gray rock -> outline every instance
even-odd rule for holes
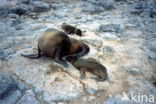
[[[50,9],[50,5],[47,3],[40,1],[34,1],[30,3],[34,8],[34,12],[44,12]]]
[[[113,1],[119,2],[123,1],[127,2],[127,0],[115,0]]]
[[[21,20],[19,19],[15,19],[15,21],[14,19],[10,25],[12,27],[19,26],[17,25],[21,24]]]
[[[156,61],[156,53],[154,52],[149,51],[148,54],[149,61],[150,60]]]
[[[16,14],[20,16],[28,13],[32,12],[34,8],[30,5],[18,4],[19,5],[15,6],[14,7],[9,9],[9,13]]]
[[[109,32],[105,33],[101,33],[101,36],[106,39],[109,40],[116,40],[118,37],[115,35],[111,33],[107,33]]]
[[[56,12],[55,12],[54,16],[58,18],[62,18],[65,17],[66,13],[67,12],[62,11],[58,11]]]
[[[52,8],[55,10],[61,9],[60,8],[60,6],[62,5],[56,4],[52,4],[51,7]]]
[[[100,31],[107,32],[117,32],[118,33],[122,31],[122,30],[119,24],[113,24],[103,25],[104,24],[100,25],[100,29],[99,27]]]
[[[145,0],[145,2],[142,2],[136,5],[135,9],[147,9],[148,8],[148,4]]]
[[[20,25],[19,25],[14,28],[17,30],[22,30],[22,26]]]
[[[103,45],[103,42],[101,40],[91,39],[87,39],[83,41],[86,41],[96,47],[99,48]]]
[[[17,14],[21,16],[22,15],[26,13],[28,11],[26,10],[25,9],[21,7],[17,7],[17,8],[12,9],[8,12],[10,13]]]
[[[19,104],[41,104],[39,102],[35,97],[34,92],[33,94],[32,90],[28,90],[27,92],[26,90],[26,94],[16,103]]]
[[[48,102],[60,100],[69,100],[74,98],[78,98],[83,95],[83,88],[81,84],[76,80],[72,78],[70,78],[64,75],[62,76],[62,75],[58,77],[59,78],[55,78],[59,81],[56,81],[51,84],[50,83],[48,80],[45,85],[46,87],[44,88],[45,90],[43,94],[44,99],[43,97],[43,99]],[[73,83],[70,83],[71,82]]]
[[[87,97],[82,97],[82,100],[85,102],[87,102]]]
[[[151,12],[150,10],[150,16],[151,18],[155,18],[156,16],[156,1],[153,0],[150,4],[151,8],[150,7]]]
[[[63,72],[60,72],[52,73],[52,75],[47,75],[46,72],[49,68],[48,66],[51,64],[52,60],[47,58],[47,57],[43,59],[41,57],[41,60],[32,60],[37,62],[35,62],[35,63],[25,58],[21,57],[15,57],[10,60],[10,64],[15,65],[15,66],[18,65],[18,67],[16,67],[16,70],[13,69],[16,74],[17,75],[19,76],[21,80],[23,80],[27,83],[31,85],[33,85],[34,92],[39,95],[43,95],[42,100],[48,102],[60,100],[69,100],[74,98],[78,98],[83,95],[83,87],[81,83],[77,80],[73,78],[67,74]],[[24,64],[28,64],[26,68]],[[23,60],[25,61],[22,61]]]
[[[2,49],[1,53],[2,52],[0,55],[0,59],[8,60],[8,59],[12,57],[12,55],[16,52],[15,49]]]
[[[106,9],[108,9],[110,7],[110,3],[109,0],[98,0],[98,3],[104,7]]]
[[[155,7],[156,3],[154,0],[152,0],[148,2],[147,1],[143,1],[139,3],[135,6],[134,10],[131,11],[133,12],[131,13],[136,14],[142,17],[148,17],[155,18],[156,16],[156,5]]]
[[[156,38],[153,38],[152,40],[148,42],[148,49],[151,51],[156,53]]]
[[[106,104],[129,104],[129,102],[121,100],[122,99],[115,97],[111,97],[113,98],[109,98],[106,102],[103,103]]]
[[[88,101],[89,102],[91,102],[97,97],[93,96],[89,96]]]
[[[103,53],[105,57],[113,57],[115,52],[115,51],[112,47],[108,46],[103,46],[102,50],[103,48]]]
[[[95,6],[91,4],[87,4],[87,6],[86,6],[81,10],[84,12],[95,12]]]
[[[15,104],[18,99],[22,96],[21,92],[18,90],[13,91],[8,97],[7,97],[3,99],[0,99],[0,104]]]
[[[143,75],[144,74],[143,70],[139,69],[141,68],[133,67],[130,68],[126,67],[124,69],[124,67],[120,70],[128,72],[134,75],[135,75],[139,74],[137,75],[142,74]]]
[[[12,92],[13,91],[17,89],[17,83],[10,75],[6,74],[6,76],[3,72],[3,74],[0,74],[0,99],[3,99],[9,96]]]
[[[1,17],[5,17],[9,14],[8,9],[0,7],[0,15]]]
[[[19,17],[19,15],[11,13],[8,15],[8,17],[13,18],[14,18],[18,19]]]
[[[29,88],[30,87],[23,82],[19,81],[18,82],[18,88],[22,91],[28,90]]]
[[[89,3],[85,6],[81,7],[83,9],[80,11],[85,12],[96,13],[104,11],[104,8],[101,6],[100,5],[102,4],[98,3],[99,4],[95,3]]]

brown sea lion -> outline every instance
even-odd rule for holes
[[[73,26],[69,25],[65,23],[64,22],[61,26],[61,27],[66,33],[71,34],[76,34],[80,36],[82,36],[82,34],[81,30]]]
[[[76,56],[69,56],[62,58],[69,62],[80,71],[81,77],[83,77],[84,79],[85,75],[85,71],[87,71],[97,76],[99,78],[94,78],[98,81],[102,81],[106,80],[108,76],[106,67],[105,67],[99,63],[98,62],[85,59],[74,57]]]
[[[62,56],[68,54],[66,53],[70,51],[71,44],[70,39],[66,33],[59,31],[55,29],[51,28],[51,29],[46,30],[40,37],[38,41],[38,54],[33,54],[27,55],[21,54],[22,56],[27,57],[33,59],[39,58],[40,56],[41,51],[44,54],[50,57],[55,59],[57,61],[61,60]]]
[[[90,49],[86,44],[79,40],[72,38],[70,38],[71,45],[69,53],[68,51],[66,55],[70,55],[78,57],[84,56],[86,54],[90,51]]]

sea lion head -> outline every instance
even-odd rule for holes
[[[80,36],[82,36],[82,33],[80,29],[76,29],[75,33]]]

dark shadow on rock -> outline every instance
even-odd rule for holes
[[[7,97],[14,91],[18,88],[17,86],[17,82],[11,75],[3,73],[1,73],[0,76],[0,99],[3,99]]]

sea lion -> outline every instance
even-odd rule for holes
[[[99,78],[94,78],[98,81],[102,81],[106,80],[108,76],[106,67],[105,67],[99,63],[95,61],[93,61],[86,59],[78,58],[74,56],[69,56],[62,58],[69,62],[80,71],[81,77],[83,77],[84,79],[85,75],[85,71],[87,71],[97,76]]]
[[[71,34],[76,34],[80,36],[82,36],[82,34],[81,30],[73,26],[69,25],[65,23],[64,22],[61,26],[61,27],[66,33]]]
[[[72,38],[70,38],[71,45],[70,50],[71,51],[67,52],[66,56],[69,55],[69,56],[73,56],[80,57],[85,55],[86,54],[90,51],[90,49],[86,44],[79,40]]]
[[[40,37],[38,41],[38,54],[33,54],[27,55],[21,54],[22,56],[27,57],[33,59],[39,58],[40,56],[40,54],[41,52],[46,55],[50,57],[55,59],[55,61],[57,61],[61,60],[62,56],[68,54],[66,53],[70,51],[71,44],[70,39],[66,33],[59,31],[53,28],[50,29],[46,30]]]

